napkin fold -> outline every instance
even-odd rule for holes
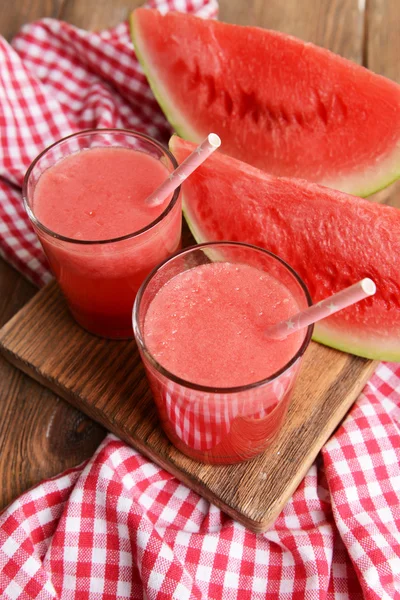
[[[392,600],[400,597],[400,365],[381,363],[347,417],[326,445],[272,528],[262,535],[250,532],[114,436],[109,434],[90,461],[26,492],[0,515],[0,597],[9,600],[18,598],[111,600],[118,599],[182,600],[313,599]],[[150,90],[133,52],[127,23],[100,33],[89,33],[57,20],[45,19],[24,27],[10,45],[0,37],[0,254],[39,286],[50,280],[48,266],[21,204],[21,187],[24,174],[32,159],[50,143],[74,131],[94,127],[123,127],[142,131],[165,142],[171,132]],[[217,16],[217,0],[154,0],[148,4],[162,11],[174,9],[209,17]]]

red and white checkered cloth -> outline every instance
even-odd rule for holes
[[[215,600],[280,599],[391,600],[400,598],[400,365],[381,364],[341,427],[326,446],[271,530],[264,534],[253,534],[110,434],[90,462],[40,485],[16,500],[0,517],[0,598],[8,600],[19,598],[112,600],[117,599],[184,600],[192,599]],[[46,19],[25,27],[10,46],[0,38],[0,253],[39,285],[49,279],[46,262],[22,208],[20,189],[25,170],[35,155],[51,142],[71,132],[93,126],[135,128],[165,140],[170,130],[157,106],[134,56],[126,23],[108,32],[88,33],[54,20]],[[216,0],[153,0],[150,4],[163,10],[174,8],[212,17],[216,12]]]

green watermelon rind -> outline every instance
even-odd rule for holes
[[[145,59],[145,52],[140,39],[140,36],[133,11],[130,16],[130,32],[136,55],[143,70],[153,93],[164,114],[176,133],[181,137],[195,143],[199,143],[204,137],[201,133],[194,130],[185,122],[183,114],[175,109],[172,102],[169,101],[170,94],[159,81],[157,85],[157,78],[151,68],[151,62]],[[371,185],[367,182],[365,186],[355,185],[354,188],[348,185],[342,186],[339,181],[333,181],[321,182],[323,185],[361,197],[367,197],[384,189],[395,182],[400,178],[400,147],[398,144],[395,150],[380,164],[378,170],[370,180],[375,182]],[[353,173],[359,179],[363,181],[368,179],[368,175],[360,172]],[[348,184],[351,180],[351,175],[344,177],[344,181]],[[379,172],[383,173],[382,177],[378,177]],[[387,163],[388,167],[384,167]]]
[[[380,180],[377,179],[372,187],[368,185],[358,188],[352,188],[351,190],[346,186],[341,186],[340,183],[336,183],[333,181],[320,182],[320,185],[348,193],[362,198],[366,198],[388,187],[400,179],[400,149],[387,156],[387,163],[394,163],[396,166],[393,170],[390,166],[390,175],[385,177]],[[383,168],[385,163],[381,163],[381,171],[388,173],[389,169],[387,171]],[[367,175],[364,176],[367,180]]]
[[[377,349],[376,340],[373,341],[370,346],[362,344],[361,339],[358,343],[354,336],[348,336],[334,332],[336,331],[325,326],[316,324],[314,330],[312,339],[316,342],[336,349],[340,351],[356,355],[363,358],[379,361],[396,362],[400,362],[400,348],[394,349],[385,348],[385,350]]]

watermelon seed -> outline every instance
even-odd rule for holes
[[[224,97],[224,101],[225,109],[229,117],[232,113],[233,109],[233,103],[232,98],[228,92],[226,91],[223,92]]]
[[[213,76],[204,76],[204,81],[207,87],[207,104],[209,105],[213,103],[215,101],[216,97],[216,93],[215,84]]]

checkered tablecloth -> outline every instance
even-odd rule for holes
[[[0,517],[0,597],[9,600],[19,598],[113,600],[117,599],[184,600],[192,599],[213,600],[282,599],[391,600],[400,598],[400,365],[381,364],[343,423],[325,447],[272,528],[266,534],[253,534],[110,434],[90,461],[23,494]],[[25,27],[10,46],[0,37],[0,253],[39,286],[49,279],[47,264],[23,211],[20,188],[25,170],[35,155],[51,142],[74,131],[94,126],[133,128],[165,140],[170,131],[148,87],[133,53],[126,22],[111,31],[88,33],[61,22],[46,19]],[[150,4],[164,11],[172,8],[194,12],[206,17],[216,14],[215,0],[153,0]]]

